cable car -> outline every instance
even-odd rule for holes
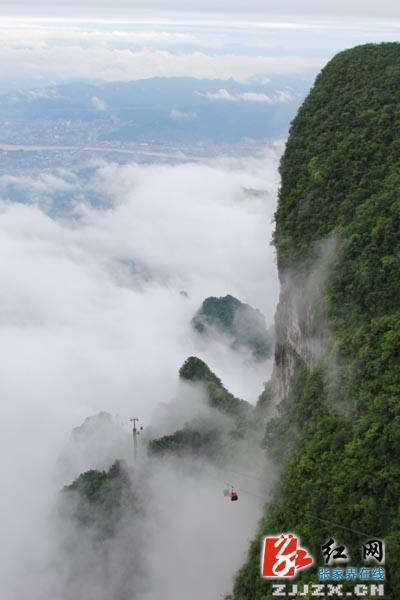
[[[238,499],[238,493],[235,491],[233,486],[230,486],[230,484],[226,484],[227,487],[223,489],[223,495],[228,498],[232,501],[237,501]]]

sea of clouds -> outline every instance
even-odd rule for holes
[[[25,576],[34,581],[32,598],[42,598],[49,553],[54,552],[54,535],[49,516],[64,479],[57,460],[73,429],[88,416],[105,410],[118,417],[128,433],[129,416],[139,416],[145,426],[156,422],[161,429],[159,405],[179,396],[178,369],[189,355],[199,355],[233,393],[254,403],[269,375],[270,363],[254,365],[248,355],[233,351],[219,339],[203,341],[191,329],[190,320],[206,296],[231,294],[263,311],[271,325],[279,291],[273,249],[270,245],[278,181],[277,162],[282,147],[278,144],[266,149],[260,156],[237,159],[224,157],[204,163],[121,165],[104,161],[92,163],[80,172],[64,170],[0,180],[2,187],[0,210],[0,353],[0,376],[2,392],[1,449],[2,494],[0,520],[3,537],[0,577],[6,598],[19,600],[26,597]],[[206,510],[221,524],[214,532],[212,524],[202,532],[201,548],[220,548],[232,540],[232,554],[221,561],[221,574],[211,580],[215,589],[229,580],[245,554],[251,530],[255,528],[262,500],[250,500],[237,536],[230,537],[233,516],[221,521],[220,491],[214,475],[188,484],[188,478],[181,478],[183,488],[166,489],[169,504],[192,503],[197,493],[202,499],[182,528],[182,520],[175,522],[183,536],[195,535],[209,521],[195,517]],[[161,489],[171,477],[164,468],[147,485]],[[193,578],[171,588],[180,599],[193,585]],[[92,458],[67,474],[72,478],[82,470],[99,466]],[[159,522],[171,529],[170,514]],[[19,202],[12,201],[17,190]]]

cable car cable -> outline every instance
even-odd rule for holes
[[[287,507],[284,509],[290,512],[326,523],[331,525],[335,527],[355,534],[362,537],[383,539],[381,535],[371,534],[357,530],[341,525],[330,520],[319,517],[311,513],[300,512],[296,509],[292,509]],[[236,487],[239,492],[248,494],[258,498],[265,501],[263,497],[259,495],[244,489]],[[389,542],[393,545],[400,547],[400,542],[393,541]],[[261,481],[267,481],[259,479]]]

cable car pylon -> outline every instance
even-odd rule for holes
[[[132,430],[133,438],[133,450],[134,464],[136,464],[137,460],[137,437],[143,429],[141,425],[138,429],[135,423],[139,422],[139,418],[135,417],[134,418],[130,418],[130,420],[133,424]]]

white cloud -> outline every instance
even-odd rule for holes
[[[260,103],[273,104],[273,99],[269,96],[267,94],[254,92],[245,92],[237,95],[238,99],[240,99],[246,101]]]
[[[108,107],[107,103],[96,96],[94,96],[91,98],[91,102],[94,107],[101,112],[103,112],[107,111]]]
[[[177,394],[177,370],[187,356],[199,352],[237,394],[255,398],[267,376],[266,366],[254,368],[245,364],[244,359],[227,350],[220,361],[218,348],[199,346],[188,322],[205,296],[232,294],[262,309],[271,323],[277,297],[278,287],[273,249],[269,246],[278,180],[276,151],[270,150],[263,157],[240,160],[222,158],[211,163],[170,166],[98,163],[87,182],[78,181],[68,172],[57,171],[52,178],[7,178],[7,182],[25,191],[25,205],[3,201],[0,206],[0,285],[2,290],[0,306],[0,373],[3,411],[0,429],[3,451],[0,455],[3,488],[0,523],[7,560],[0,560],[0,577],[5,598],[25,599],[28,573],[32,599],[48,597],[41,587],[47,572],[42,563],[51,552],[48,514],[63,482],[53,476],[58,453],[67,440],[70,430],[90,415],[102,410],[120,414],[125,422],[136,413],[147,426],[156,405]],[[107,198],[111,208],[92,208],[88,202],[72,201],[72,218],[51,218],[38,207],[37,195],[53,193],[55,199],[59,189]],[[247,541],[239,529],[234,552],[224,557],[217,578],[227,582],[246,551]],[[219,515],[220,489],[214,484],[200,491],[213,514]],[[257,511],[250,506],[246,527],[255,526]],[[183,579],[172,580],[163,569],[162,574],[169,586],[183,585]],[[267,190],[264,196],[247,194],[244,188]],[[176,489],[190,495],[194,488],[190,483]],[[202,550],[213,537],[212,529],[202,541]],[[181,535],[197,534],[197,528],[189,526]],[[232,514],[217,522],[229,525]],[[170,512],[163,522],[169,532]],[[33,560],[35,567],[31,573],[26,570]],[[190,298],[179,295],[184,288]]]
[[[289,103],[295,99],[295,97],[290,91],[286,90],[279,90],[271,96],[266,95],[268,94],[253,92],[245,92],[237,95],[238,98],[245,101],[254,102],[259,102],[269,104]]]
[[[0,189],[10,185],[24,191],[31,199],[33,195],[54,195],[60,192],[73,192],[76,188],[76,182],[73,174],[65,171],[58,171],[50,173],[42,173],[37,176],[26,176],[4,175],[0,177]]]
[[[183,32],[155,32],[105,31],[73,27],[41,26],[23,22],[18,26],[8,27],[6,23],[0,26],[0,77],[4,80],[36,81],[40,83],[47,81],[58,82],[68,80],[109,81],[124,81],[159,76],[190,76],[200,78],[233,78],[242,81],[255,76],[266,78],[271,74],[308,73],[318,69],[326,62],[318,57],[307,57],[294,54],[273,56],[226,52],[213,53],[212,47],[220,47],[225,34],[218,32],[220,39],[211,31],[200,31],[193,42],[193,49],[178,51],[179,45],[173,48],[172,40],[190,41]],[[171,47],[160,47],[159,40],[171,39]],[[20,64],[24,64],[24,73],[20,71]],[[210,48],[205,52],[202,43]],[[143,41],[135,45],[134,39]]]
[[[271,96],[264,93],[254,92],[247,92],[232,94],[225,89],[221,88],[215,92],[208,92],[204,93],[200,92],[196,92],[196,94],[210,100],[236,102],[240,101],[262,103],[268,104],[287,103],[292,101],[295,97],[287,90],[278,91]]]
[[[32,100],[41,99],[56,99],[60,97],[59,93],[55,89],[51,88],[43,88],[39,89],[31,90],[25,94],[28,98]]]
[[[108,81],[125,81],[156,76],[191,76],[201,78],[233,78],[242,81],[255,77],[265,80],[272,75],[310,75],[319,70],[334,53],[346,47],[367,41],[380,41],[397,38],[400,28],[400,24],[394,20],[390,22],[330,19],[298,17],[294,13],[291,20],[286,16],[254,20],[250,13],[240,20],[186,19],[181,15],[169,20],[152,20],[120,21],[43,19],[3,19],[0,25],[0,77],[3,82],[10,81],[24,83],[28,79],[39,84],[69,80]],[[20,64],[24,64],[24,74],[20,70]]]
[[[9,20],[5,19],[0,25],[2,36],[1,43],[12,48],[23,47],[27,45],[45,48],[48,41],[54,44],[61,44],[75,43],[87,45],[104,45],[153,47],[151,48],[163,47],[186,46],[191,45],[208,48],[221,48],[224,44],[224,36],[221,37],[204,32],[198,34],[181,31],[155,29],[153,24],[147,24],[148,29],[137,29],[133,23],[129,29],[121,29],[121,23],[116,22],[112,29],[80,22],[52,21],[22,20]]]
[[[60,391],[60,408],[66,409],[62,402],[76,394],[77,402],[71,409],[70,423],[89,412],[112,405],[115,410],[125,410],[130,404],[130,389],[136,385],[144,394],[137,408],[147,414],[153,380],[148,374],[159,363],[160,379],[174,381],[179,364],[193,348],[184,323],[207,295],[231,293],[265,311],[271,323],[277,296],[277,285],[273,251],[266,243],[266,219],[273,215],[277,182],[276,155],[270,151],[264,158],[243,160],[221,159],[211,164],[168,166],[118,165],[101,161],[87,183],[74,180],[70,173],[41,174],[37,178],[3,176],[2,184],[19,186],[27,201],[36,201],[40,195],[57,197],[59,191],[71,193],[74,218],[70,221],[50,219],[39,207],[3,202],[0,215],[1,243],[1,283],[3,291],[0,318],[3,344],[8,345],[7,359],[0,365],[9,393],[17,396],[21,379],[14,379],[15,369],[27,360],[33,360],[27,372],[33,395],[42,406],[41,393],[45,399],[63,382]],[[113,208],[94,209],[81,200],[85,195],[106,197]],[[245,195],[243,188],[266,189],[270,195],[263,197]],[[181,289],[187,290],[190,297],[187,301],[178,294]],[[265,277],[272,287],[268,295],[264,293]],[[167,385],[163,398],[173,391]],[[115,384],[119,390],[118,394],[111,393]]]
[[[237,101],[237,96],[230,94],[226,89],[222,88],[214,92],[208,92],[204,93],[200,92],[196,92],[197,95],[204,97],[210,100],[234,101]]]
[[[294,95],[288,90],[279,90],[281,91],[277,91],[274,95],[275,100],[276,98],[276,102],[286,103],[290,102],[294,99]]]
[[[198,118],[198,116],[196,112],[188,112],[182,111],[175,109],[173,109],[170,113],[170,118],[177,120],[189,120]]]

